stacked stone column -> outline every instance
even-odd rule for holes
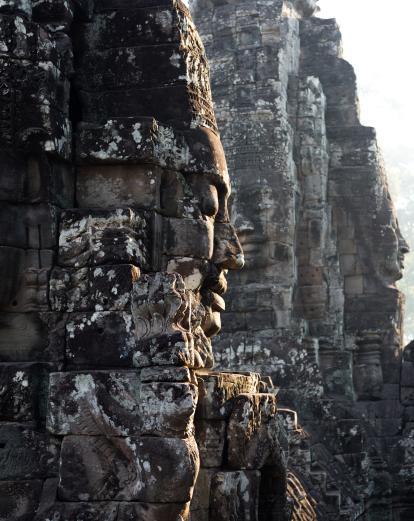
[[[0,258],[1,270],[0,315],[0,519],[28,520],[33,518],[43,492],[57,474],[60,440],[45,432],[48,374],[62,368],[64,356],[64,314],[52,309],[48,293],[50,274],[56,262],[59,213],[74,204],[74,175],[71,163],[72,144],[69,99],[70,86],[69,79],[72,69],[72,48],[69,33],[75,9],[81,17],[84,13],[82,2],[56,1],[5,0],[0,3]]]

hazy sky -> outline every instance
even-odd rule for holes
[[[321,10],[318,16],[325,18],[336,17],[343,36],[344,56],[355,68],[358,80],[362,123],[376,128],[392,182],[396,206],[404,206],[404,176],[414,175],[414,150],[413,139],[414,109],[414,24],[414,0],[335,0],[319,0],[318,4]]]

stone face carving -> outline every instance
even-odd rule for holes
[[[7,276],[0,292],[0,419],[2,468],[0,518],[23,521],[62,518],[175,520],[189,518],[189,505],[200,464],[193,423],[199,394],[194,370],[214,365],[210,338],[219,332],[227,270],[241,268],[245,260],[228,212],[229,177],[212,107],[208,68],[202,44],[185,6],[180,1],[142,2],[113,0],[35,1],[0,1],[0,65],[1,83],[0,258]],[[18,460],[23,453],[26,464]]]
[[[403,355],[401,396],[405,415],[398,398],[402,298],[395,288],[406,249],[391,205],[373,132],[358,124],[354,79],[347,64],[338,58],[340,43],[336,27],[312,17],[317,5],[311,0],[242,3],[208,2],[200,26],[209,32],[219,119],[231,167],[237,175],[232,199],[227,167],[212,105],[207,59],[187,8],[178,0],[0,0],[0,261],[3,268],[0,301],[0,519],[20,521],[78,520],[211,521],[232,519],[258,521],[355,516],[364,490],[372,490],[372,511],[381,507],[378,497],[394,500],[385,446],[390,449],[398,485],[407,492],[412,475],[412,377],[410,348]],[[292,409],[278,409],[273,382],[250,369],[260,369],[276,378],[282,399],[302,409],[308,433],[300,429]],[[227,271],[242,268],[244,259],[237,232],[246,248],[246,270],[233,278],[229,310],[224,314]],[[219,365],[243,372],[211,371],[214,361],[211,337],[220,334],[222,313],[228,329],[218,340]],[[375,191],[364,209],[360,203]]]
[[[403,298],[395,284],[402,276],[404,255],[409,249],[401,233],[388,189],[385,170],[374,129],[360,125],[355,73],[342,56],[341,36],[335,21],[316,18],[316,2],[270,0],[263,2],[214,2],[199,0],[193,3],[193,12],[210,61],[216,116],[233,181],[232,219],[245,253],[245,270],[230,275],[222,331],[214,344],[218,369],[256,371],[273,376],[282,404],[297,410],[312,441],[311,459],[321,468],[319,475],[297,458],[293,468],[318,498],[319,518],[328,519],[334,509],[349,520],[362,511],[375,517],[381,507],[379,497],[388,498],[387,517],[412,516],[412,482],[403,465],[401,446],[412,446],[410,428],[402,436],[403,426],[411,424],[410,413],[402,413],[401,400],[410,403],[411,384],[402,384],[401,369],[408,383],[409,364],[402,355],[402,320]],[[353,425],[361,443],[353,443],[348,426]],[[396,411],[390,419],[385,411],[389,405]],[[354,483],[347,482],[346,475],[353,475]],[[334,403],[342,403],[340,410],[335,410]]]

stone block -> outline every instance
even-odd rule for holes
[[[357,267],[357,256],[352,254],[345,254],[340,256],[340,263],[341,273],[345,276],[352,276],[358,274],[356,273]]]
[[[78,86],[90,92],[98,92],[140,88],[144,89],[186,85],[192,83],[188,73],[188,54],[188,47],[179,45],[179,42],[164,43],[161,47],[152,45],[144,47],[132,47],[124,46],[113,49],[90,49],[80,55],[79,60],[79,67],[76,72],[75,80]],[[158,64],[156,74],[153,68],[154,61]]]
[[[155,503],[187,502],[191,499],[193,487],[197,476],[199,464],[197,447],[193,439],[137,437],[125,438],[104,437],[66,436],[62,444],[59,490],[59,497],[64,501],[141,501]]]
[[[375,432],[378,437],[388,437],[397,436],[401,435],[402,429],[402,419],[379,419],[372,422],[374,426]]]
[[[52,519],[59,519],[66,521],[102,521],[133,521],[137,520],[142,521],[186,521],[189,509],[189,504],[169,503],[165,504],[132,502],[104,501],[106,502],[57,502],[43,510],[36,518],[36,521],[49,521]]]
[[[223,465],[224,447],[226,436],[226,422],[223,420],[201,420],[201,419],[196,422],[196,439],[199,450],[200,458],[200,464],[202,468],[220,467]]]
[[[130,309],[133,284],[140,277],[140,269],[130,264],[106,265],[93,268],[88,267],[77,269],[55,267],[51,274],[49,297],[52,309],[56,311],[66,311],[70,312],[85,311],[121,311]]]
[[[89,92],[82,90],[78,90],[81,104],[84,109],[83,113],[84,121],[97,121],[97,114],[113,114],[120,118],[126,118],[133,114],[138,114],[144,118],[154,118],[160,121],[181,121],[181,126],[190,126],[194,116],[194,105],[188,93],[189,88],[186,84],[161,87],[131,88],[113,91],[109,90],[101,92]],[[160,99],[168,99],[168,104],[160,103]],[[121,156],[117,152],[116,157]],[[105,155],[105,151],[101,157]]]
[[[331,394],[338,395],[352,396],[353,391],[352,382],[352,367],[351,353],[346,351],[340,351],[334,348],[330,349],[325,347],[319,350],[319,365],[322,375],[324,388]]]
[[[134,366],[141,367],[156,365],[183,366],[194,367],[195,361],[195,345],[199,339],[202,339],[202,331],[193,327],[193,318],[191,313],[197,313],[196,304],[190,291],[186,291],[182,277],[176,273],[159,272],[155,274],[143,275],[134,286],[132,312],[137,342],[137,347],[134,357]],[[211,344],[205,339],[209,348]]]
[[[344,280],[344,289],[345,295],[362,295],[364,292],[364,277],[361,275],[357,275],[355,276],[346,276]]]
[[[342,255],[357,255],[357,245],[355,239],[344,239],[339,241],[338,246],[338,252]]]
[[[32,11],[31,0],[3,0],[0,6],[0,13],[12,14],[14,15],[19,14],[27,16],[31,15]]]
[[[133,521],[137,520],[142,521],[187,521],[189,514],[190,503],[167,503],[163,504],[149,503],[139,503],[135,502],[127,503],[121,502],[119,505],[119,513],[116,521]]]
[[[242,394],[235,398],[227,429],[227,465],[234,469],[259,469],[268,464],[275,464],[280,461],[281,456],[279,442],[278,443],[279,425],[276,416],[277,409],[276,404],[276,396],[272,394]]]
[[[26,250],[19,248],[0,246],[0,263],[4,268],[4,282],[0,291],[0,309],[4,311],[14,312],[49,311],[48,293],[49,279],[50,271],[54,257],[54,252],[51,250]]]
[[[146,435],[170,437],[186,437],[193,433],[193,420],[197,399],[197,389],[194,385],[187,383],[154,382],[141,384],[138,371],[111,372],[107,371],[94,371],[87,373],[52,373],[50,377],[49,400],[47,427],[50,432],[57,435],[88,435],[127,436]]]
[[[48,0],[37,0],[33,5],[32,11],[33,19],[42,22],[49,22],[70,23],[73,18],[73,10],[74,4],[65,0],[54,0],[52,3]]]
[[[232,409],[234,400],[240,393],[253,393],[257,392],[260,380],[258,374],[254,373],[237,374],[239,373],[212,372],[204,374],[201,372],[196,372],[199,388],[199,398],[196,415],[198,419],[219,420],[223,420],[228,418]]]
[[[138,339],[133,357],[133,363],[134,367],[145,367],[153,365],[168,366],[174,365],[177,366],[185,366],[193,368],[195,364],[194,349],[194,344],[192,336],[184,331],[175,331],[177,332],[166,333],[146,339]]]
[[[8,101],[2,114],[2,136],[4,145],[30,152],[42,151],[51,153],[64,159],[69,159],[71,151],[71,123],[68,117],[69,82],[52,62],[32,62],[28,60],[0,58],[0,67],[2,79],[8,90]],[[30,81],[22,81],[21,78],[30,78]],[[66,39],[62,32],[62,40]]]
[[[223,312],[221,315],[222,330],[228,332],[233,332],[242,331],[247,328],[246,313],[240,312]]]
[[[358,419],[352,420],[338,419],[336,420],[329,420],[317,421],[310,426],[312,429],[314,444],[320,439],[325,445],[329,446],[334,442],[335,446],[330,449],[335,454],[343,456],[343,455],[361,453],[365,450],[364,425],[362,421]]]
[[[58,472],[58,461],[60,442],[46,433],[33,430],[31,427],[15,423],[2,423],[0,426],[0,480],[26,480],[56,476]]]
[[[42,480],[32,480],[30,481],[0,481],[0,521],[32,521],[36,512],[43,484]]]
[[[77,201],[80,208],[98,208],[107,209],[111,207],[119,208],[126,207],[132,207],[150,210],[154,210],[160,207],[159,193],[162,170],[158,167],[153,165],[89,165],[79,167],[77,179]]]
[[[43,204],[31,205],[19,205],[7,203],[2,203],[0,210],[0,245],[26,249],[53,249],[56,245],[58,209],[50,205]]]
[[[196,259],[189,257],[176,257],[168,259],[166,267],[166,271],[170,273],[179,273],[183,278],[186,289],[195,291],[199,290],[210,270],[210,263],[206,260]]]
[[[386,400],[374,401],[368,402],[368,417],[372,419],[399,419],[403,416],[404,408],[398,399],[395,400]]]
[[[79,127],[77,138],[77,151],[78,161],[82,163],[103,164],[107,163],[111,165],[130,162],[141,163],[149,163],[153,165],[160,165],[156,146],[159,128],[157,122],[151,118],[115,118],[107,121],[104,125],[86,123],[82,123]],[[173,129],[171,131],[175,148],[177,147]]]
[[[127,436],[140,434],[143,419],[140,414],[139,406],[140,402],[140,386],[139,373],[135,371],[94,371],[89,373],[83,372],[50,373],[47,425],[49,432],[61,436],[69,434],[88,435]]]
[[[210,222],[199,219],[194,219],[174,218],[170,217],[163,220],[163,236],[164,240],[163,249],[163,253],[170,256],[187,257],[193,257],[201,259],[211,259],[213,254],[214,242],[214,227]]]
[[[153,383],[142,384],[140,400],[140,409],[142,416],[142,434],[149,435],[172,437],[185,437],[193,434],[194,427],[193,423],[197,402],[198,393],[195,385],[184,383],[153,382]]]
[[[25,157],[9,150],[0,150],[0,200],[12,203],[49,203],[61,207],[74,206],[74,176],[72,166],[56,160],[50,162],[45,158]],[[0,18],[0,44],[1,40],[2,21]],[[14,22],[11,30],[17,31]]]
[[[191,503],[191,511],[194,512],[194,520],[198,521],[198,512],[204,510],[209,510],[210,506],[210,496],[211,484],[212,480],[218,469],[208,469],[201,467],[197,477],[197,480],[195,485],[193,497]]]
[[[116,210],[73,210],[62,212],[59,241],[59,263],[63,266],[74,267],[78,268],[106,264],[131,264],[148,269],[150,256],[149,233],[150,227],[148,214],[140,214],[130,209],[118,209]]]
[[[210,517],[210,513],[209,509],[200,509],[196,510],[191,510],[190,513],[189,521],[209,521]]]
[[[35,361],[44,362],[52,362],[58,368],[63,363],[64,355],[64,347],[65,325],[66,319],[65,315],[54,313],[0,313],[0,362],[31,362]]]
[[[36,421],[44,417],[47,395],[47,387],[48,373],[51,369],[51,366],[47,364],[25,363],[9,363],[5,364],[0,364],[0,390],[2,388],[0,406],[0,420],[4,421],[19,422],[27,422]]]
[[[141,382],[193,382],[194,378],[193,373],[186,367],[176,367],[172,366],[170,367],[146,367],[141,370]]]
[[[300,286],[318,286],[322,285],[323,279],[323,268],[318,266],[301,266],[298,271],[298,282]]]
[[[412,387],[402,387],[401,390],[401,401],[404,405],[409,406],[414,405],[414,388]]]
[[[77,154],[79,162],[86,164],[104,164],[147,163],[171,170],[167,175],[173,175],[179,172],[186,173],[211,174],[220,178],[227,177],[227,169],[221,144],[217,135],[209,129],[201,127],[187,131],[178,131],[176,127],[163,125],[153,118],[157,112],[152,112],[149,118],[142,112],[143,117],[133,118],[128,116],[112,118],[103,124],[93,123],[84,123],[79,126],[77,141]],[[138,108],[134,107],[133,113],[138,113]],[[133,90],[127,93],[133,95]],[[117,94],[118,99],[123,94]],[[133,103],[131,98],[127,103]],[[151,89],[155,95],[155,89]]]
[[[108,501],[102,502],[94,502],[88,503],[83,501],[75,502],[63,502],[59,501],[40,509],[36,517],[36,521],[48,521],[56,519],[67,521],[77,521],[80,519],[87,521],[100,521],[104,519],[107,521],[118,521],[119,519],[118,515],[120,503]]]
[[[247,312],[243,314],[245,320],[248,325],[250,331],[262,331],[266,329],[274,327],[278,324],[277,320],[278,314],[271,310],[262,310],[255,312]]]
[[[148,44],[152,45],[169,43],[180,39],[179,27],[176,13],[167,6],[148,7],[144,9],[137,9],[136,4],[132,3],[127,10],[111,10],[110,14],[104,12],[95,14],[92,23],[82,25],[79,31],[78,42],[81,48],[86,50],[97,48],[103,49],[110,48],[111,42],[119,40],[125,48]],[[137,31],[137,25],[145,26],[145,31]],[[98,10],[101,2],[95,2]]]
[[[304,305],[311,305],[315,304],[316,305],[320,303],[325,303],[327,299],[328,288],[324,285],[320,286],[302,286],[300,289],[301,300]]]
[[[71,313],[66,325],[66,359],[70,367],[132,367],[132,358],[137,346],[131,314],[126,312],[86,312],[82,313]]]
[[[214,477],[211,486],[211,497],[210,518],[216,521],[227,521],[230,519],[234,519],[238,521],[257,521],[259,493],[260,472],[254,471],[239,471],[237,472],[218,472]]]
[[[410,362],[403,361],[402,364],[401,381],[401,385],[405,387],[410,387],[414,388],[414,363]]]

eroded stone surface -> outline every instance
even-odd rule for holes
[[[197,447],[193,439],[181,440],[177,438],[154,438],[150,437],[130,438],[75,436],[66,436],[62,445],[59,496],[63,501],[91,501],[114,500],[153,502],[188,502],[191,498],[193,484],[197,475],[199,463]]]
[[[232,518],[240,520],[252,520],[257,519],[256,511],[257,513],[259,491],[260,473],[256,471],[240,471],[236,472],[219,472],[214,477],[211,486],[211,494],[212,498],[211,509],[211,516],[219,521],[223,521]]]
[[[276,464],[281,458],[278,436],[279,427],[277,417],[276,397],[271,394],[256,394],[250,395],[242,394],[236,398],[230,418],[227,430],[227,463],[231,468],[244,469],[259,469],[266,465]]]

